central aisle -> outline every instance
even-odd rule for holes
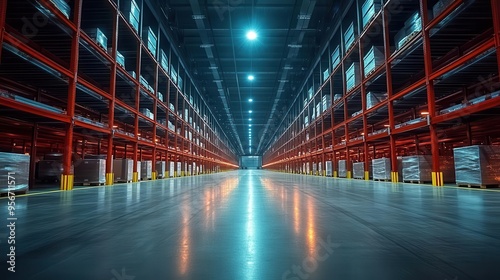
[[[217,174],[95,188],[18,197],[17,251],[16,256],[17,272],[1,279],[108,279],[123,280],[176,279],[226,279],[230,280],[291,279],[494,279],[500,276],[500,266],[496,265],[500,248],[499,193],[450,188],[370,182],[246,170]],[[6,275],[5,255],[2,251],[2,275]],[[6,218],[6,207],[2,207],[0,213]],[[7,203],[7,199],[0,199],[0,204]]]

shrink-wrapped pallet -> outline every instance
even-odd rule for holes
[[[114,181],[117,182],[128,182],[132,181],[133,171],[133,160],[131,159],[115,159],[113,162]]]
[[[165,178],[166,174],[165,175],[166,169],[166,161],[157,161],[156,164],[155,169],[157,178]]]
[[[326,176],[331,177],[333,176],[333,162],[331,161],[326,161],[325,170],[326,168]]]
[[[74,171],[74,184],[104,184],[106,181],[105,173],[106,165],[106,159],[85,159],[75,163]]]
[[[500,146],[477,145],[473,146],[454,148],[456,183],[459,185],[486,186],[491,185],[496,185],[500,184]]]
[[[27,192],[28,190],[29,175],[30,155],[11,153],[0,152],[0,193],[15,192]],[[7,202],[4,203],[7,205]]]
[[[169,162],[169,177],[171,178],[175,176],[175,162],[171,162],[173,161]]]
[[[346,178],[347,176],[347,169],[346,160],[339,160],[338,163],[338,177],[342,178]]]
[[[376,180],[390,180],[391,178],[391,162],[389,158],[380,158],[376,159],[372,159],[372,169],[373,179]]]
[[[353,178],[358,179],[364,179],[364,162],[355,162],[357,163],[353,163]]]
[[[141,161],[141,180],[148,180],[152,179],[152,161],[148,160],[149,161]]]
[[[417,155],[415,156],[408,156],[402,158],[402,165],[403,181],[408,182],[432,182],[432,155]],[[453,182],[455,179],[453,160],[451,157],[445,157],[441,156],[439,160],[440,160],[440,170],[443,174],[443,182]]]

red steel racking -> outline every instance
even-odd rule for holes
[[[10,152],[27,153],[32,155],[30,186],[35,182],[35,162],[45,153],[62,152],[64,156],[61,189],[68,190],[73,188],[73,163],[76,153],[80,158],[86,154],[106,154],[106,184],[113,184],[113,158],[132,158],[134,162],[134,181],[138,180],[136,162],[143,160],[162,161],[183,162],[181,170],[175,170],[175,176],[193,175],[237,168],[237,157],[224,132],[199,91],[169,32],[166,24],[149,1],[135,1],[140,5],[141,16],[139,34],[131,26],[123,9],[131,0],[76,0],[66,1],[72,11],[67,18],[57,5],[57,1],[3,0],[0,5],[0,101],[0,130],[4,136],[0,141],[0,149]],[[156,55],[149,50],[145,35],[140,32],[147,23],[158,38]],[[88,31],[99,27],[109,39],[110,49],[103,48]],[[166,50],[170,72],[162,68],[159,61],[159,49]],[[117,62],[118,51],[125,57],[125,66]],[[204,170],[187,168],[193,163]],[[173,68],[177,75],[174,80],[171,75]]]
[[[421,0],[417,1],[393,0],[376,1],[381,3],[381,8],[363,29],[360,16],[362,1],[344,1],[340,8],[344,13],[338,16],[322,50],[284,120],[271,140],[263,158],[265,168],[291,173],[312,174],[305,166],[333,161],[333,176],[337,177],[337,160],[347,160],[347,178],[351,177],[351,162],[364,162],[365,180],[369,178],[371,159],[385,157],[391,158],[393,182],[399,182],[398,156],[432,154],[432,184],[438,186],[443,186],[440,157],[451,155],[454,147],[476,144],[500,144],[499,107],[500,109],[499,80],[500,56],[500,4],[495,0]],[[384,60],[371,73],[364,73],[364,55],[373,45],[383,49]],[[346,70],[353,63],[360,63],[360,80],[353,88],[346,90]],[[416,13],[420,16],[422,26],[398,42],[400,30],[407,27],[408,19]],[[359,35],[349,49],[344,49],[342,43],[345,29],[354,20]],[[311,118],[312,112],[325,96],[330,96],[328,106],[313,120],[304,123],[305,117]],[[384,97],[376,104],[367,108],[367,93],[376,92]],[[339,46],[343,50],[340,64],[332,65],[331,53]],[[307,90],[311,86],[315,94],[309,99]],[[326,79],[321,79],[326,70],[329,75]],[[324,169],[315,175],[325,175]]]

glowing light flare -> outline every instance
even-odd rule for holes
[[[256,40],[258,36],[258,35],[255,30],[249,30],[246,34],[247,39],[251,41]]]

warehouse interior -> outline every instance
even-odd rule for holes
[[[11,274],[12,248],[2,255],[4,279],[52,279],[56,276],[72,279],[360,279],[369,278],[402,279],[497,279],[500,271],[493,261],[498,256],[500,223],[493,218],[500,214],[500,1],[494,0],[47,0],[0,0],[0,200],[2,217],[16,216],[18,274]],[[0,234],[2,247],[13,231],[5,227]],[[133,252],[147,263],[140,265]]]

